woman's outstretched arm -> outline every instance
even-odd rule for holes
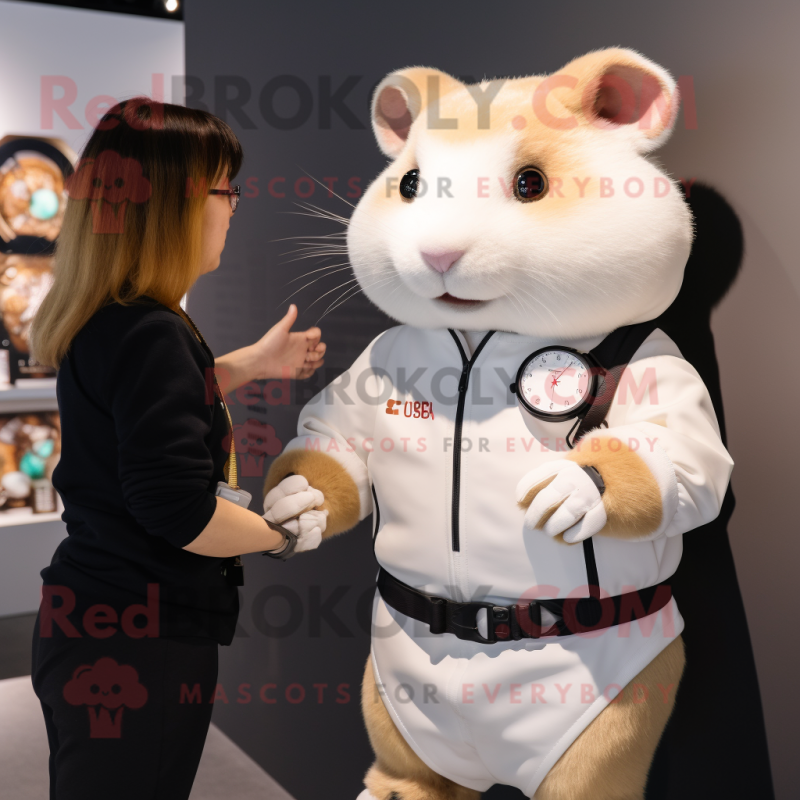
[[[182,548],[188,551],[200,555],[220,558],[278,549],[282,546],[284,539],[282,535],[268,526],[266,520],[256,513],[216,495],[216,509],[211,519],[197,538]]]
[[[293,379],[304,379],[310,377],[322,364],[326,346],[321,340],[321,331],[316,326],[305,331],[292,332],[291,328],[297,317],[297,308],[293,303],[284,317],[275,325],[256,343],[219,357],[215,359],[215,373],[222,389],[226,394],[250,381],[262,379],[278,379],[286,377]]]

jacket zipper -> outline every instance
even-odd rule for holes
[[[458,396],[453,443],[453,474],[452,507],[451,517],[452,521],[452,550],[456,552],[460,551],[459,526],[461,451],[461,446],[463,419],[467,392],[471,370],[483,348],[495,331],[489,331],[476,348],[470,359],[468,359],[458,336],[452,329],[448,329],[458,348],[462,363],[462,370],[458,387]]]
[[[374,484],[374,482],[371,488],[374,505],[374,522],[373,545],[373,556],[375,553],[375,545],[380,524],[380,512],[377,494]]]

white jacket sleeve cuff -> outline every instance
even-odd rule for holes
[[[311,435],[301,435],[287,443],[284,452],[296,449],[322,452],[336,460],[347,472],[355,483],[359,493],[359,502],[360,506],[359,521],[364,519],[372,513],[373,507],[371,488],[367,467],[346,442],[341,442],[336,439],[316,434]]]

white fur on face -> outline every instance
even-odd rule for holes
[[[523,166],[517,154],[523,134],[516,131],[485,133],[462,142],[453,142],[420,126],[408,144],[414,147],[413,161],[427,185],[425,194],[409,202],[401,200],[397,187],[401,169],[392,164],[370,186],[352,216],[348,234],[348,250],[355,274],[365,294],[388,315],[401,322],[422,328],[495,329],[542,337],[568,339],[607,333],[623,325],[654,318],[669,306],[679,290],[692,239],[691,215],[676,184],[634,149],[625,131],[574,130],[559,133],[575,170],[563,176],[550,175],[550,194],[538,202],[522,203],[510,192],[516,172]],[[419,253],[428,250],[459,250],[465,253],[445,275],[432,270]],[[485,301],[477,307],[455,307],[435,299],[446,292],[458,298]],[[600,197],[600,178],[610,179],[614,196]],[[391,199],[386,200],[387,177],[395,177]],[[656,178],[665,196],[655,197]]]

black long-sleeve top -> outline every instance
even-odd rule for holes
[[[182,549],[200,534],[217,508],[214,493],[228,454],[223,443],[230,430],[221,402],[213,389],[213,353],[201,344],[181,315],[145,296],[132,305],[109,304],[98,311],[78,333],[58,371],[57,394],[62,426],[62,452],[52,480],[63,500],[68,537],[59,544],[50,566],[41,571],[44,585],[69,587],[77,601],[69,619],[83,632],[80,623],[86,608],[97,603],[109,604],[120,613],[132,603],[146,603],[148,584],[159,584],[160,635],[211,638],[223,644],[231,643],[238,613],[238,593],[222,574],[231,560],[201,556]]]

